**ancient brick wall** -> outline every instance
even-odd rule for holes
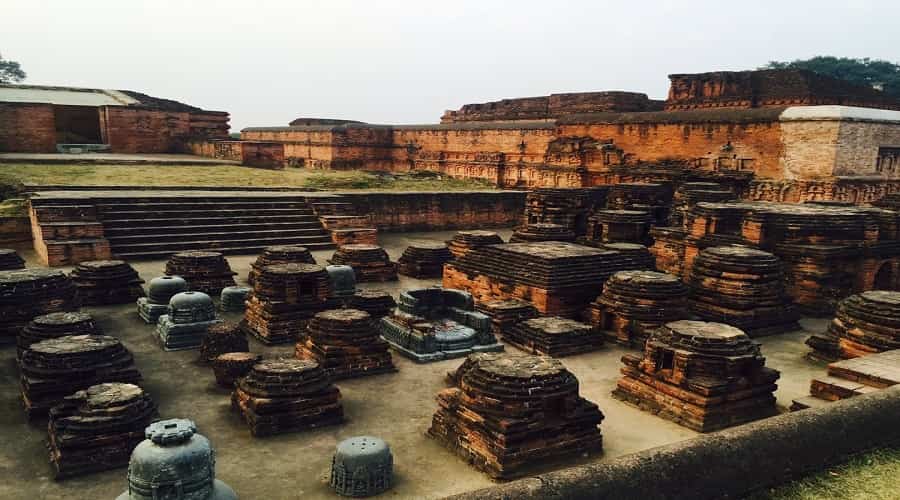
[[[240,141],[234,140],[204,140],[192,139],[185,144],[189,152],[194,155],[241,162],[243,165],[264,168],[281,169],[285,167],[284,144],[275,142]]]
[[[229,124],[230,116],[227,112],[205,111],[200,112],[192,112],[189,116],[189,137],[194,138],[225,139],[229,139],[230,126]]]
[[[31,226],[30,221],[28,217],[0,217],[0,244],[6,244],[32,241]]]
[[[657,110],[662,108],[662,102],[650,100],[646,94],[620,91],[565,93],[546,96],[509,99],[484,103],[466,104],[458,110],[447,110],[441,118],[442,123],[486,121],[549,120],[570,114],[613,111],[628,112]]]
[[[101,107],[101,129],[104,133],[104,142],[110,146],[112,152],[121,153],[174,153],[183,151],[191,130],[189,113],[114,106]]]
[[[342,200],[353,204],[355,213],[370,214],[372,223],[381,231],[403,231],[457,229],[473,229],[493,227],[511,227],[518,222],[524,209],[525,191],[502,191],[500,192],[454,192],[450,193],[424,192],[398,193],[350,193],[342,195]]]
[[[833,175],[838,176],[872,176],[890,179],[900,179],[900,122],[890,123],[878,123],[855,121],[842,121],[840,125],[836,139],[837,150]],[[886,150],[892,151],[893,161],[887,162],[879,162],[879,155]]]
[[[49,104],[0,103],[0,152],[51,153],[56,151],[56,137],[55,122],[53,106]]]

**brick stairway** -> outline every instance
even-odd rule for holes
[[[900,349],[834,362],[828,365],[826,375],[812,380],[810,388],[810,396],[802,397],[794,400],[790,410],[795,411],[813,407],[820,407],[830,402],[845,399],[883,389],[900,383]]]
[[[90,220],[80,219],[79,224],[102,224],[102,235],[90,234],[108,242],[112,254],[118,258],[130,260],[165,258],[175,252],[189,250],[214,250],[229,254],[250,254],[261,251],[266,246],[282,244],[299,244],[314,250],[334,247],[329,234],[315,215],[305,196],[254,194],[240,194],[224,196],[198,195],[119,197],[112,194],[101,197],[38,199],[32,201],[33,205],[58,207],[70,204],[74,206],[93,205]],[[42,221],[38,210],[37,225],[58,224],[57,221]],[[73,256],[63,263],[70,264],[82,259]]]

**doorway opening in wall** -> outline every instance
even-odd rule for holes
[[[61,151],[78,150],[73,152],[79,152],[83,150],[101,151],[105,149],[103,143],[103,136],[101,132],[100,115],[100,108],[92,106],[71,106],[55,105],[54,112],[57,148]]]
[[[895,276],[893,263],[889,262],[885,262],[879,269],[875,275],[873,286],[873,290],[898,290],[900,284],[897,276]]]

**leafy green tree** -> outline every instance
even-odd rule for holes
[[[771,61],[760,69],[803,69],[880,89],[888,94],[900,97],[900,65],[884,60],[865,58],[852,58],[828,56],[817,56],[810,59],[787,62]]]
[[[18,62],[3,59],[0,53],[0,84],[7,83],[22,82],[26,77],[26,73],[21,68]]]

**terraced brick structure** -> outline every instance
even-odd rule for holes
[[[529,302],[519,299],[509,299],[484,302],[480,302],[476,304],[476,310],[488,316],[491,320],[493,333],[497,336],[502,336],[506,330],[516,324],[539,316],[537,309]]]
[[[454,258],[458,258],[479,247],[488,245],[504,243],[501,237],[496,233],[491,231],[476,230],[470,231],[460,231],[455,234],[452,240],[448,243],[448,247]]]
[[[810,385],[810,396],[803,397],[793,400],[790,410],[795,411],[804,409],[821,407],[831,402],[866,394],[900,384],[900,348],[873,354],[868,354],[850,359],[841,360],[831,363],[827,367],[827,374],[813,379]]]
[[[595,328],[617,343],[642,348],[651,332],[669,322],[689,318],[688,289],[678,277],[653,271],[621,271],[609,278],[604,285],[602,294],[590,305],[587,315]]]
[[[374,322],[367,312],[353,309],[335,309],[318,313],[309,321],[306,338],[298,342],[295,349],[295,356],[299,359],[309,359],[317,362],[332,379],[336,380],[388,373],[396,371],[387,342],[382,340]]]
[[[78,308],[75,285],[62,271],[40,268],[0,271],[0,345],[16,343],[17,336],[28,324],[35,317],[55,312],[73,311]]]
[[[348,306],[354,309],[362,310],[366,312],[374,319],[379,319],[390,314],[397,305],[395,300],[389,292],[382,290],[365,289],[356,291],[353,296],[349,298]]]
[[[383,317],[377,325],[383,338],[399,353],[418,362],[429,362],[464,356],[474,352],[502,351],[504,347],[494,338],[489,317],[474,310],[474,302],[471,294],[463,291],[438,287],[407,290],[401,293],[398,306],[392,315]]]
[[[25,261],[19,256],[15,250],[6,248],[0,248],[0,271],[7,270],[25,269]]]
[[[205,334],[202,339],[199,350],[199,361],[206,364],[211,364],[216,358],[223,354],[238,352],[249,352],[249,344],[245,334],[240,328],[240,326],[234,323],[224,321],[208,327]]]
[[[531,223],[515,230],[510,238],[509,243],[549,241],[566,241],[571,242],[575,240],[576,236],[575,232],[562,224],[548,223]]]
[[[398,270],[399,274],[421,279],[441,278],[444,264],[453,258],[446,244],[433,242],[414,242],[405,249],[403,254],[398,260]]]
[[[22,397],[26,414],[29,419],[46,417],[49,410],[77,391],[105,382],[138,383],[141,379],[141,374],[134,365],[133,356],[116,338],[102,335],[75,335],[44,340],[31,345],[23,354],[20,365]]]
[[[277,245],[265,248],[255,261],[251,265],[251,269],[248,276],[248,284],[252,287],[256,278],[260,273],[262,268],[269,265],[278,264],[301,263],[316,264],[315,260],[308,248],[297,245]]]
[[[44,340],[72,335],[92,335],[100,333],[99,329],[90,314],[79,312],[58,312],[36,317],[22,330],[17,339],[17,359],[21,359],[22,354],[33,344]]]
[[[622,377],[618,382],[612,396],[699,432],[709,432],[777,414],[774,392],[777,388],[776,381],[780,375],[778,371],[765,367],[765,360],[758,345],[739,329],[721,323],[682,320],[669,323],[653,332],[647,341],[641,355],[627,354],[623,356]]]
[[[813,350],[807,355],[813,359],[831,362],[843,359],[849,359],[892,350],[900,349],[900,292],[877,290],[853,295],[841,301],[838,305],[835,317],[824,334],[814,334],[806,342]]]
[[[213,360],[212,365],[216,383],[220,386],[229,389],[234,389],[234,385],[237,380],[249,373],[253,366],[263,360],[261,355],[248,352],[232,352],[219,355]]]
[[[317,313],[325,309],[330,291],[330,282],[328,274],[323,267],[315,264],[277,264],[264,267],[255,281],[253,291],[249,297],[241,326],[245,332],[250,333],[266,345],[290,343],[294,342],[305,335],[307,321]]]
[[[692,272],[686,281],[690,289],[689,299],[691,311],[702,319],[722,322],[736,327],[752,337],[776,334],[800,329],[798,322],[799,314],[786,295],[784,288],[784,275],[780,261],[775,255],[756,249],[739,246],[723,246],[704,249],[694,260]]]
[[[594,209],[605,206],[607,187],[583,188],[556,188],[542,187],[530,190],[526,196],[524,215],[521,227],[539,223],[559,224],[572,231],[578,236],[585,235],[587,218]]]
[[[179,276],[187,281],[190,290],[202,292],[214,296],[220,294],[223,288],[236,285],[234,277],[237,273],[231,270],[230,266],[222,253],[206,251],[187,251],[177,253],[171,256],[165,266],[165,274],[173,276]]]
[[[578,379],[554,358],[517,354],[482,353],[471,355],[450,378],[454,386],[440,392],[437,397],[438,409],[434,415],[428,435],[461,457],[477,469],[496,479],[507,479],[526,474],[538,467],[545,467],[588,453],[601,451],[602,438],[599,426],[604,417],[597,405],[579,396]]]
[[[130,303],[145,295],[142,285],[144,281],[133,267],[121,260],[84,261],[77,265],[70,275],[70,279],[75,283],[80,302],[84,305],[105,305]]]
[[[353,244],[340,246],[327,263],[338,265],[346,265],[353,268],[357,282],[380,282],[397,280],[397,264],[391,261],[386,251],[380,246],[368,244]]]
[[[654,219],[650,211],[636,210],[597,210],[588,218],[586,235],[583,240],[593,243],[613,243],[617,242],[632,243],[647,245],[651,243],[649,232]]]
[[[684,277],[691,273],[694,259],[704,248],[737,244],[759,249],[777,256],[783,264],[786,293],[804,314],[815,316],[831,316],[839,300],[855,293],[873,289],[900,290],[900,248],[897,244],[900,213],[877,208],[815,203],[798,204],[755,202],[701,203],[695,205],[686,215],[684,225],[678,228],[655,228],[652,232],[655,242],[651,249],[660,270]]]
[[[505,329],[502,338],[505,342],[527,353],[557,357],[561,357],[593,351],[602,348],[604,337],[590,325],[569,319],[551,316],[531,319],[515,324]]]
[[[263,360],[255,364],[247,375],[238,380],[232,396],[232,405],[250,428],[251,434],[256,437],[299,431],[342,423],[344,419],[340,392],[320,365],[314,361],[285,358]]]
[[[144,439],[144,430],[157,416],[156,406],[148,394],[136,385],[124,383],[105,383],[92,386],[66,397],[61,403],[50,410],[48,448],[56,479],[72,477],[127,466],[133,449]]]
[[[521,299],[532,303],[541,314],[566,317],[577,319],[592,300],[601,293],[603,284],[609,276],[619,271],[633,269],[633,260],[620,252],[589,247],[566,242],[538,242],[534,243],[513,243],[481,247],[445,265],[443,283],[445,287],[468,291],[480,302],[510,299]]]

